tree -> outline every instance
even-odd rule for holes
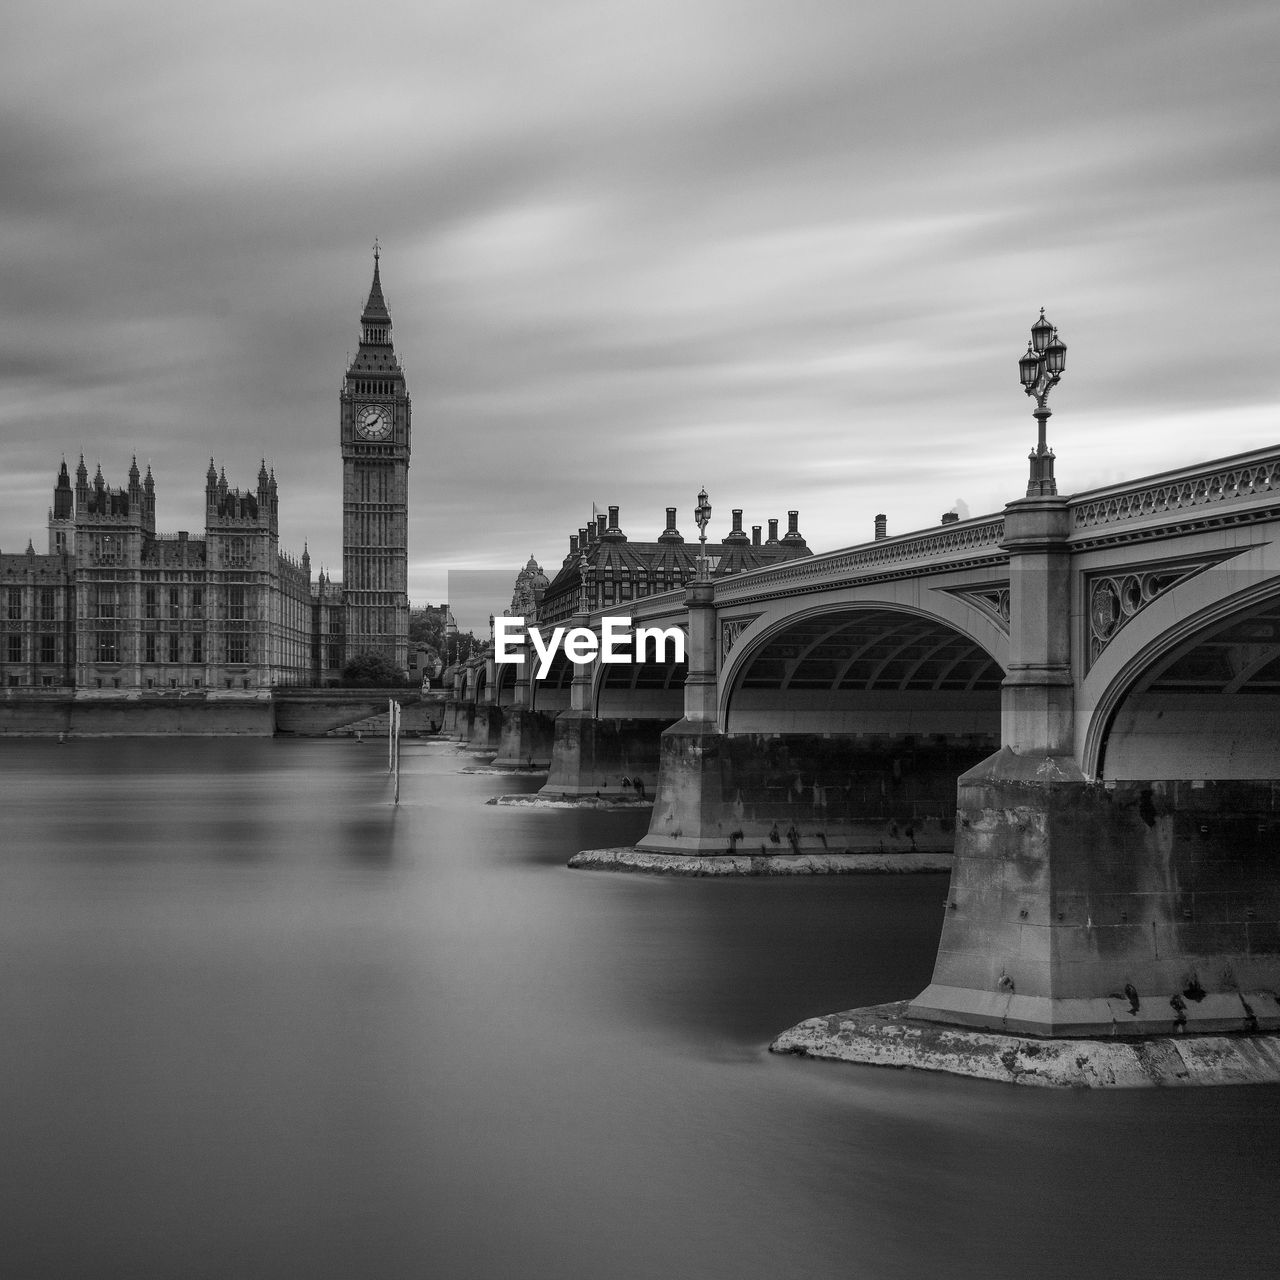
[[[390,688],[403,687],[407,682],[407,674],[395,666],[393,662],[378,651],[366,650],[353,655],[342,668],[342,685],[348,687],[375,688]]]
[[[443,665],[464,661],[483,648],[487,641],[483,641],[470,632],[461,632],[448,628],[449,617],[447,605],[410,608],[409,637],[412,644],[423,644],[435,652]]]

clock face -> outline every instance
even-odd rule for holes
[[[392,421],[390,410],[384,405],[367,405],[357,410],[356,423],[358,432],[363,438],[371,440],[385,440],[391,435]]]

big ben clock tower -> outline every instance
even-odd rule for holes
[[[379,273],[380,250],[375,243],[373,281],[361,318],[361,338],[358,352],[347,370],[340,395],[340,440],[343,465],[343,579],[345,614],[345,651],[348,659],[364,652],[377,652],[405,671],[408,664],[407,533],[407,474],[409,465],[411,404],[405,380],[393,349],[391,319],[384,300]]]

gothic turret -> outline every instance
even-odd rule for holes
[[[64,457],[58,474],[54,495],[52,518],[61,520],[70,518],[73,513],[73,496],[68,469]]]
[[[50,554],[62,554],[74,549],[74,499],[69,472],[64,457],[60,467],[53,495],[53,504],[49,512],[48,529],[48,550]]]

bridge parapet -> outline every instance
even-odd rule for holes
[[[905,568],[921,572],[939,564],[964,568],[969,562],[1003,558],[1004,515],[995,515],[954,523],[936,530],[903,535],[717,580],[715,594],[717,604],[735,603],[742,598],[764,593],[772,595],[788,594],[796,590],[813,591],[825,583],[835,583]]]
[[[1134,525],[1133,537],[1137,535],[1136,522],[1142,522],[1163,533],[1182,519],[1181,513],[1194,513],[1197,521],[1211,514],[1201,509],[1211,507],[1229,523],[1258,518],[1280,505],[1280,451],[1272,447],[1119,485],[1075,495],[1069,500],[1073,543],[1096,536],[1098,532],[1111,526]]]

